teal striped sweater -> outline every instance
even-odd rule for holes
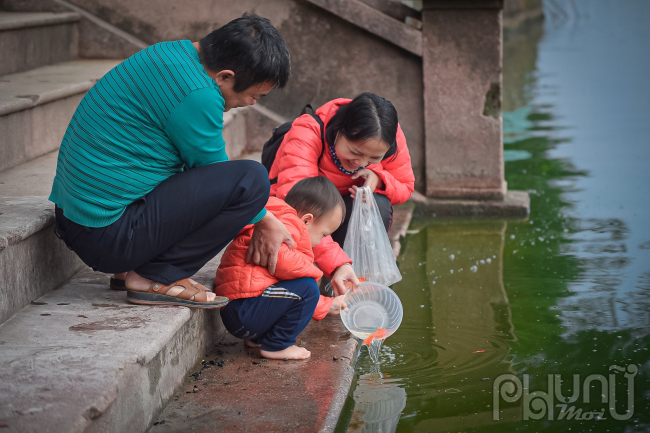
[[[118,220],[128,205],[148,193],[167,178],[186,169],[228,160],[222,133],[225,102],[217,83],[208,76],[200,62],[198,53],[189,40],[158,43],[135,54],[110,71],[90,89],[77,108],[65,133],[60,149],[56,174],[50,197],[71,221],[90,227],[104,227]],[[259,221],[267,212],[263,210],[251,223]]]

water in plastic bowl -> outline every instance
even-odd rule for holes
[[[369,352],[373,361],[377,362],[380,347],[383,340],[394,333],[401,324],[403,313],[402,305],[396,293],[389,288],[380,284],[371,282],[364,282],[356,289],[347,292],[344,299],[348,307],[341,311],[341,318],[345,326],[355,337],[364,340],[364,345],[368,345]]]

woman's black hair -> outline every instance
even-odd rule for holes
[[[233,20],[201,39],[199,43],[202,63],[210,70],[217,71],[228,69],[235,73],[234,92],[241,92],[256,84],[269,82],[280,88],[286,85],[290,76],[291,65],[289,51],[284,40],[268,19],[252,14],[245,13],[242,17]]]
[[[330,120],[327,125],[325,137],[328,145],[334,146],[337,134],[341,133],[349,140],[353,142],[362,141],[379,136],[382,141],[389,144],[389,148],[384,157],[396,156],[397,152],[396,136],[398,127],[398,118],[396,109],[391,102],[386,99],[371,93],[362,93],[347,104],[341,105],[337,112]]]
[[[340,193],[334,184],[325,177],[319,176],[303,179],[294,185],[286,196],[284,201],[296,210],[298,217],[309,213],[314,216],[314,219],[318,219],[325,215],[337,207],[341,207],[342,211],[342,218],[345,218],[346,210],[346,206]]]

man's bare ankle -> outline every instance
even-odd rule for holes
[[[145,278],[139,275],[133,271],[131,271],[126,274],[125,280],[125,284],[128,289],[136,291],[147,291],[152,283],[152,281]]]

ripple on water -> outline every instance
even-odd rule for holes
[[[379,355],[378,367],[390,371],[391,376],[404,379],[402,386],[413,386],[424,390],[453,388],[462,391],[487,377],[492,378],[504,373],[510,372],[509,363],[504,362],[509,354],[508,342],[514,338],[508,333],[500,333],[495,329],[486,329],[466,323],[457,326],[451,326],[439,329],[424,329],[404,323],[399,331],[385,341]],[[370,372],[374,364],[363,349],[357,365],[359,374]],[[417,395],[418,391],[411,388],[410,395]]]

